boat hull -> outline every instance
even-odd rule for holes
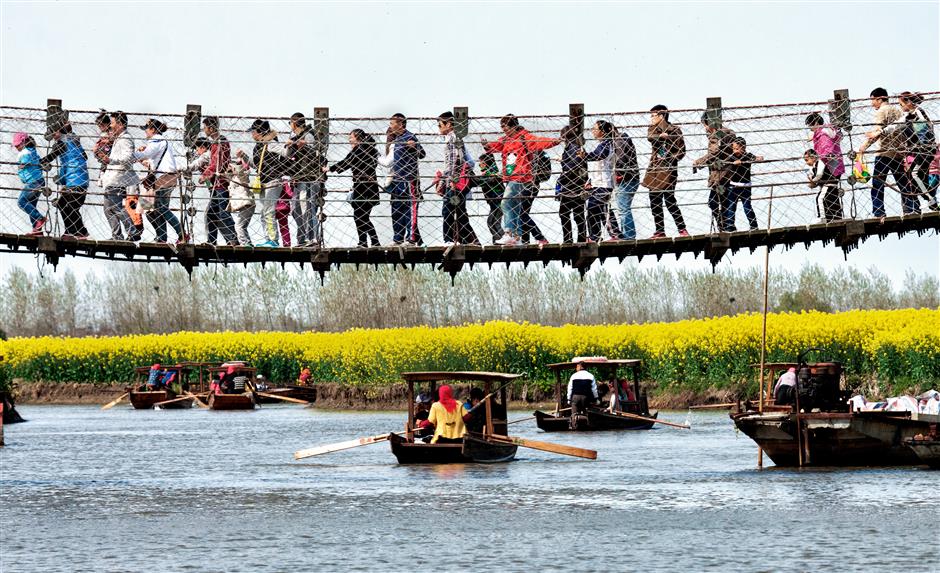
[[[251,410],[255,408],[255,402],[253,394],[248,392],[241,394],[210,394],[208,405],[211,410]]]
[[[931,440],[927,439],[913,439],[906,442],[911,449],[921,462],[933,469],[940,469],[940,439]]]
[[[156,404],[177,398],[178,397],[174,392],[166,390],[160,391],[145,391],[141,392],[135,391],[128,391],[128,397],[130,402],[134,409],[153,409]],[[179,409],[190,408],[193,404],[191,399],[189,400],[182,400],[159,406],[163,409]]]
[[[826,413],[802,414],[804,453],[803,466],[884,466],[917,465],[921,463],[914,451],[904,443],[915,435],[926,433],[932,417],[921,416],[913,420],[909,412],[880,412]],[[754,440],[777,466],[800,466],[800,450],[797,435],[797,416],[792,413],[778,413],[764,414],[751,412],[731,415],[737,428]]]
[[[485,440],[481,436],[469,435],[464,438],[463,443],[431,444],[420,442],[410,442],[398,434],[390,434],[389,439],[392,452],[400,464],[442,464],[465,463],[501,463],[513,461],[518,447],[514,444],[495,443]]]
[[[540,411],[534,412],[537,427],[546,432],[591,431],[626,430],[647,430],[653,428],[654,422],[644,421],[608,413],[597,409],[589,408],[586,412],[584,418],[575,431],[570,428],[570,416],[557,416],[553,414]],[[639,414],[654,419],[658,417],[658,411],[653,413]]]

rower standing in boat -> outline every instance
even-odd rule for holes
[[[434,434],[430,443],[461,443],[466,430],[463,418],[464,410],[453,397],[452,390],[449,385],[442,385],[439,389],[439,400],[431,405],[428,420],[434,427]]]
[[[570,424],[572,429],[577,429],[578,417],[584,413],[588,405],[598,400],[598,391],[595,376],[585,369],[583,361],[578,361],[575,367],[575,371],[570,377],[567,389],[567,396],[569,404],[571,408],[570,419]]]

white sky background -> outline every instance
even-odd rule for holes
[[[283,115],[328,105],[332,116],[381,116],[400,111],[408,115],[433,116],[456,105],[468,105],[471,115],[566,113],[569,102],[585,103],[587,113],[644,110],[660,102],[674,108],[703,107],[707,96],[721,96],[725,105],[826,100],[836,88],[849,88],[851,97],[865,97],[873,87],[883,86],[890,92],[940,90],[940,3],[601,3],[360,3],[4,2],[0,3],[0,101],[9,105],[44,106],[47,98],[62,98],[65,108],[184,112],[187,103],[203,104],[203,113]],[[849,265],[880,268],[898,283],[908,268],[940,276],[940,240],[935,234],[869,241],[849,256]],[[772,265],[794,269],[809,261],[831,268],[844,264],[842,250],[832,246],[775,250],[771,257]],[[721,266],[762,265],[763,253],[726,256]],[[112,263],[66,259],[60,267],[92,273]],[[0,254],[0,274],[12,265],[36,266],[31,256]],[[709,265],[688,256],[657,263],[687,267]],[[642,265],[658,264],[650,257]]]

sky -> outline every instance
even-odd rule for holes
[[[183,112],[187,103],[202,103],[204,113],[284,115],[327,105],[332,116],[385,116],[393,112],[431,116],[458,105],[468,105],[471,115],[566,113],[569,102],[585,103],[587,112],[643,110],[663,101],[673,108],[702,107],[707,97],[721,95],[725,106],[828,99],[836,88],[848,88],[852,97],[864,97],[877,84],[892,92],[940,90],[940,2],[776,2],[772,3],[492,2],[320,2],[0,2],[0,101],[6,105],[43,106],[47,98],[63,99],[65,108]],[[940,276],[940,238],[930,235],[870,240],[849,255],[847,263],[861,268],[875,267],[899,282],[908,269]],[[830,245],[773,252],[772,265],[791,268],[813,261],[831,269],[846,264],[841,250]],[[59,266],[81,272],[97,272],[112,263],[70,259]],[[13,265],[36,267],[30,256],[5,253],[0,254],[0,274]],[[763,254],[728,255],[720,265],[763,265]],[[707,268],[708,263],[686,256],[642,263]]]

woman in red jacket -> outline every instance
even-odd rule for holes
[[[560,143],[560,139],[536,136],[532,134],[519,125],[518,119],[514,115],[510,114],[501,118],[500,125],[505,136],[492,143],[482,140],[484,150],[488,153],[501,153],[503,165],[503,180],[507,185],[502,207],[504,219],[505,236],[496,243],[507,245],[520,244],[523,236],[530,232],[541,245],[548,242],[533,221],[529,213],[529,209],[538,191],[533,178],[532,169],[535,153],[555,146]]]

